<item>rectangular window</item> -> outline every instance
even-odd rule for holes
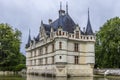
[[[74,56],[74,60],[75,62],[73,63],[78,64],[79,64],[79,56]]]
[[[32,57],[34,57],[34,51],[32,49]]]
[[[54,56],[52,56],[52,64],[54,64]]]
[[[52,44],[52,52],[54,52],[54,44]]]
[[[56,32],[56,35],[58,35],[58,32]]]
[[[74,45],[74,51],[77,52],[79,51],[79,45],[80,44],[76,43]]]
[[[59,35],[61,35],[61,31],[59,31]]]
[[[71,34],[68,36],[71,37]]]
[[[30,53],[30,59],[32,56],[32,50]]]
[[[64,31],[63,34],[64,36]]]
[[[47,51],[48,49],[46,45],[45,50],[46,55],[47,53]]]
[[[59,49],[62,49],[62,42],[59,42]]]
[[[39,64],[40,66],[43,62],[43,60],[41,59],[39,59]]]
[[[74,35],[71,36],[74,38]]]
[[[34,61],[34,65],[36,65],[36,58]]]
[[[30,64],[32,67],[32,60],[30,60]]]
[[[76,38],[79,38],[79,31],[76,31]]]
[[[47,64],[47,58],[45,58],[45,64]]]
[[[40,48],[39,51],[39,55],[42,55],[43,51],[42,53],[42,48]]]
[[[34,50],[34,55],[36,58],[36,50]]]
[[[41,59],[39,59],[38,65],[42,64],[41,63]]]

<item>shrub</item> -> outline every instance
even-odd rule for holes
[[[15,71],[21,71],[21,70],[26,68],[25,64],[20,64],[15,67]]]

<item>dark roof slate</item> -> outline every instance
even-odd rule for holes
[[[50,27],[51,29],[50,25],[46,24],[43,24],[45,30],[47,35],[50,35]]]
[[[88,11],[88,20],[86,30],[85,34],[88,35],[93,35],[94,34],[91,26],[89,14],[89,9]]]
[[[73,33],[74,29],[75,29],[75,25],[76,25],[72,19],[69,15],[70,14],[64,14],[66,15],[62,15],[56,20],[52,23],[51,22],[51,26],[53,26],[53,27],[56,31],[58,27],[61,26],[62,27],[64,31],[68,31],[69,33]]]
[[[30,46],[31,38],[30,34],[30,30],[29,29],[29,34],[28,41],[26,45],[26,48]]]

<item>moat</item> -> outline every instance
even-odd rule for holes
[[[120,80],[120,78],[114,77],[109,78],[99,77],[73,77],[69,78],[65,77],[55,77],[57,78],[51,77],[46,77],[31,75],[26,75],[28,76],[24,75],[0,75],[0,80],[114,80],[112,79],[116,80]]]

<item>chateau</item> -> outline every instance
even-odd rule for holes
[[[95,62],[95,52],[94,48],[95,42],[95,36],[92,29],[90,21],[89,10],[88,11],[88,20],[86,28],[83,28],[83,30],[81,30],[80,26],[73,21],[68,12],[68,5],[66,5],[66,11],[62,9],[62,6],[60,6],[59,14],[58,18],[54,21],[52,21],[52,19],[47,20],[50,22],[47,24],[43,23],[43,21],[41,21],[41,24],[39,29],[39,33],[32,41],[31,39],[30,32],[29,35],[28,42],[26,45],[26,59],[27,73],[48,74],[53,74],[57,76],[68,76],[66,75],[75,76],[93,76],[93,70]]]

